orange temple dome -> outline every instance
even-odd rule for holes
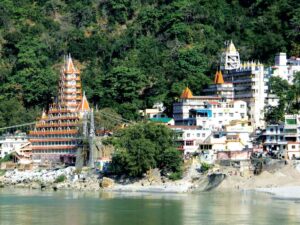
[[[217,84],[224,84],[224,81],[223,76],[221,71],[217,71],[215,75],[214,83]]]
[[[187,86],[182,93],[180,98],[185,99],[192,98],[193,96],[192,92]]]

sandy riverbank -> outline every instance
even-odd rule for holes
[[[267,188],[290,187],[295,187],[300,186],[300,165],[296,166],[292,164],[290,164],[278,169],[271,171],[264,171],[258,176],[253,175],[249,176],[228,176],[218,187],[219,190],[226,189],[231,189],[254,190],[260,188]]]

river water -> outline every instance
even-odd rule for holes
[[[275,199],[268,194],[251,192],[213,192],[189,194],[135,194],[129,193],[125,194],[113,193],[91,193],[59,191],[57,192],[30,190],[12,190],[0,189],[0,225],[95,225],[168,225],[231,224],[270,224],[274,225],[278,224],[282,225],[289,224],[300,224],[300,202],[289,200],[283,200]]]

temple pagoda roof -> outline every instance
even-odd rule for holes
[[[216,72],[214,82],[216,84],[224,84],[224,81],[222,72],[220,70]]]
[[[186,87],[182,93],[180,97],[182,99],[194,98],[193,97],[193,95],[191,90],[187,87]]]

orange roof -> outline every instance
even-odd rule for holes
[[[180,98],[185,99],[192,98],[193,96],[192,92],[191,91],[187,86],[184,91],[182,93]]]
[[[70,74],[76,73],[77,75],[79,72],[80,71],[76,69],[73,63],[71,56],[69,55],[67,58],[67,60],[64,72]]]
[[[224,84],[224,81],[223,76],[221,71],[217,71],[215,75],[214,83],[217,84]]]
[[[90,109],[88,101],[85,95],[85,93],[82,98],[82,100],[80,104],[79,105],[78,109],[82,111],[89,111]]]

